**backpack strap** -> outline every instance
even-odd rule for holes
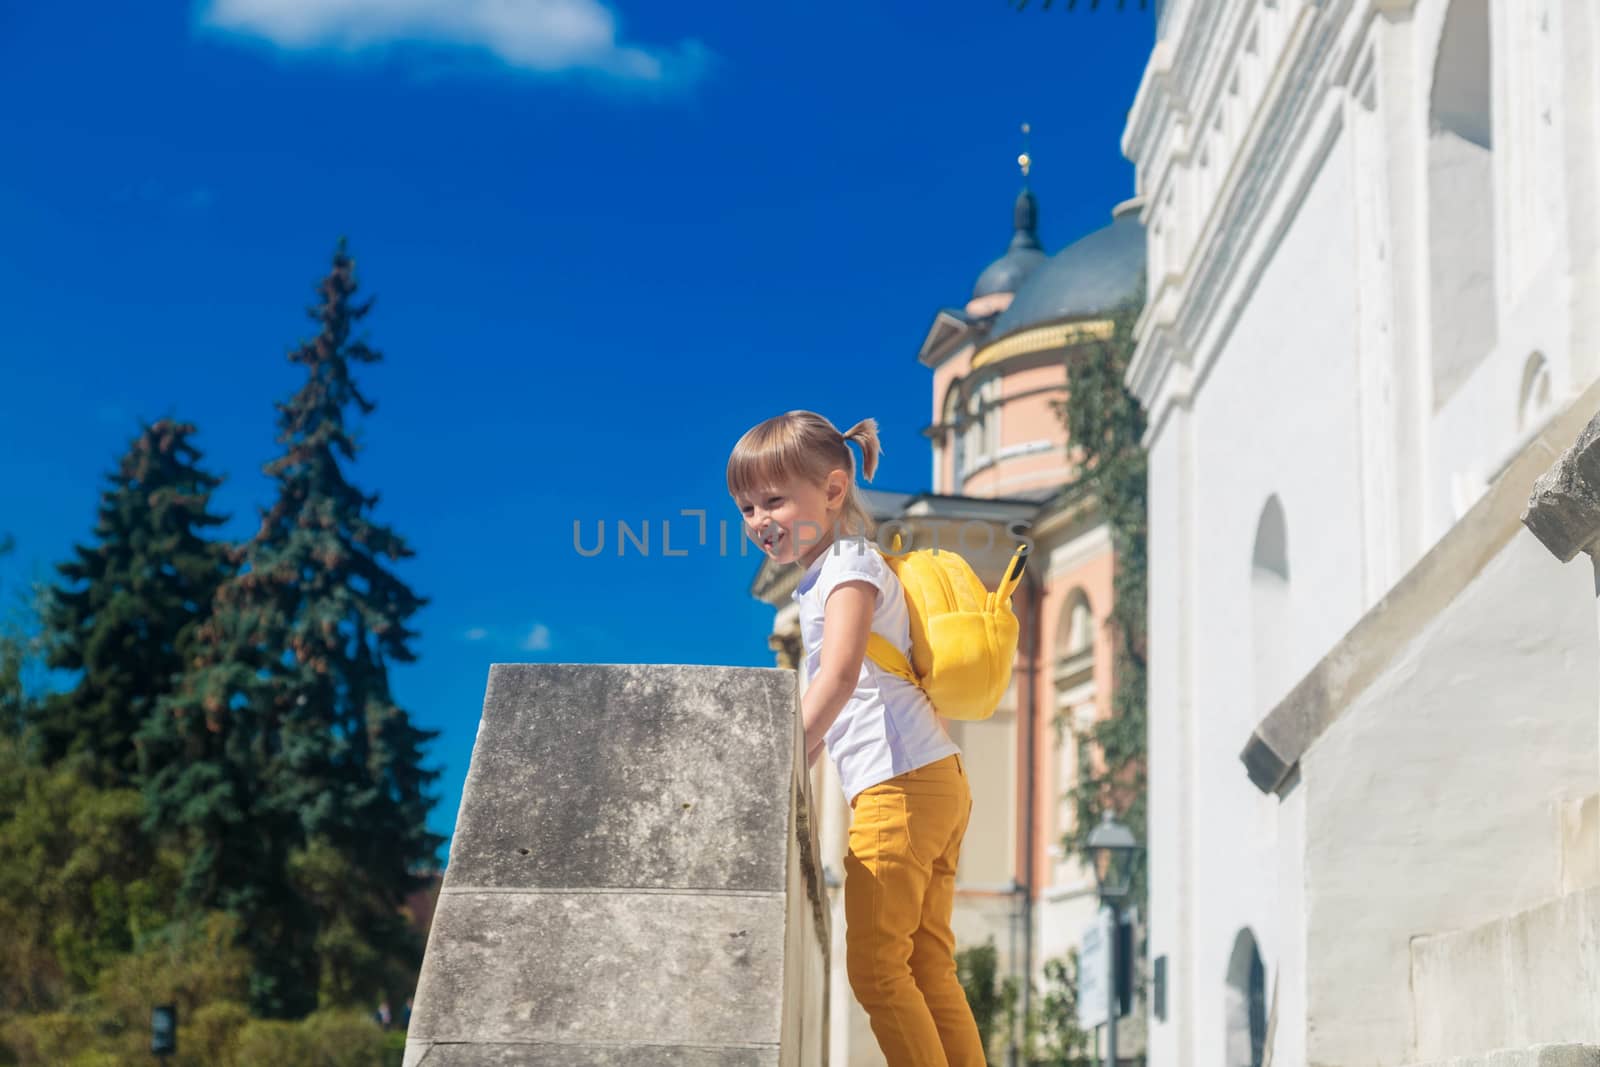
[[[866,652],[867,657],[883,669],[915,685],[921,685],[906,657],[887,639],[873,630],[869,635]]]
[[[1029,551],[1026,545],[1019,545],[1012,557],[1005,576],[989,600],[989,609],[993,611],[1004,605],[1020,584]]]

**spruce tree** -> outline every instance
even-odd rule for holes
[[[10,610],[11,591],[0,584],[0,741],[20,739],[33,716],[34,697],[27,686],[30,668],[36,667],[39,640],[34,609],[36,597],[22,601],[20,613]],[[0,559],[15,551],[15,538],[8,533],[0,533]]]
[[[163,419],[143,427],[108,478],[91,543],[75,546],[74,557],[56,568],[64,581],[46,595],[43,615],[48,666],[78,673],[77,685],[44,701],[35,714],[40,755],[48,766],[81,753],[86,778],[107,788],[133,786],[139,766],[133,737],[181,672],[198,624],[210,613],[212,597],[229,570],[227,546],[206,536],[227,519],[210,511],[211,496],[222,480],[201,469],[194,425]]]
[[[302,388],[278,406],[281,455],[263,469],[277,484],[277,497],[240,553],[240,572],[219,591],[215,615],[204,630],[206,647],[172,704],[164,750],[184,752],[183,767],[167,770],[155,794],[161,812],[187,825],[201,843],[187,884],[198,899],[240,913],[258,965],[251,996],[259,1014],[293,1017],[317,1006],[406,992],[422,948],[404,923],[400,908],[443,841],[424,826],[434,799],[425,791],[439,773],[422,767],[423,748],[439,732],[417,728],[392,695],[387,666],[414,660],[408,619],[425,604],[388,566],[413,554],[400,535],[371,516],[378,499],[351,486],[342,468],[359,450],[346,420],[352,408],[364,416],[375,409],[352,378],[352,365],[378,362],[382,355],[351,333],[372,305],[356,303],[354,266],[341,239],[311,315],[320,333],[288,354],[307,374]]]

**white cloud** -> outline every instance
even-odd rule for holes
[[[547,651],[550,647],[550,631],[546,625],[540,623],[534,625],[529,633],[522,642],[520,648],[529,651]]]
[[[464,630],[461,634],[462,639],[469,642],[488,642],[493,645],[502,647],[513,644],[519,649],[525,651],[548,651],[551,646],[551,631],[545,623],[535,623],[520,637],[511,636],[507,628],[476,626]]]
[[[262,39],[289,51],[328,49],[353,52],[394,44],[426,44],[485,50],[511,67],[546,73],[586,70],[632,82],[663,83],[690,80],[703,70],[707,54],[697,42],[687,40],[667,49],[619,41],[616,14],[601,0],[203,0],[198,22],[206,28]]]

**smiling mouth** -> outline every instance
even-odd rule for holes
[[[764,550],[771,551],[781,542],[784,536],[783,531],[779,530],[764,537],[761,542]]]

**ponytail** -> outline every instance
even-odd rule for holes
[[[861,468],[862,476],[868,483],[873,479],[881,453],[881,447],[878,437],[876,419],[868,418],[859,422],[843,433],[842,437],[847,441],[855,441],[861,449],[863,456]]]

